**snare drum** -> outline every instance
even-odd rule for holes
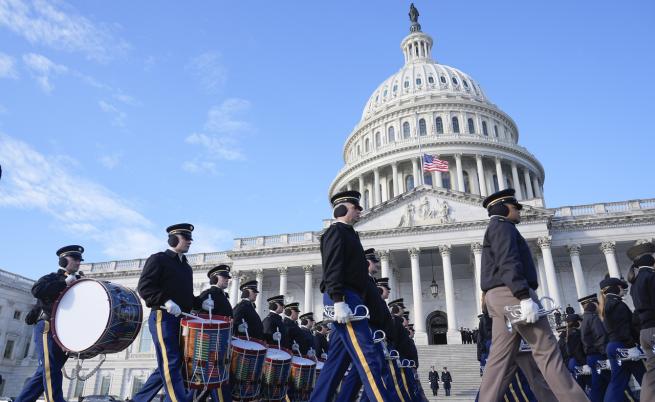
[[[252,339],[248,340],[241,338],[234,338],[232,341],[230,371],[230,379],[233,399],[243,401],[251,401],[259,399],[261,384],[261,376],[264,362],[267,351],[267,347],[265,343],[261,341]]]
[[[315,379],[316,362],[307,358],[295,356],[292,358],[291,365],[290,384],[289,395],[290,399],[295,402],[303,402],[308,401],[314,387]]]
[[[291,351],[284,349],[279,349],[271,347],[267,351],[263,367],[261,381],[262,381],[261,396],[263,400],[274,401],[281,401],[285,399],[287,395],[288,383],[292,357]]]
[[[316,381],[317,381],[321,371],[322,370],[325,363],[325,360],[319,359],[318,358],[316,362],[315,377]]]
[[[214,316],[212,320],[199,318],[195,319],[182,318],[180,325],[182,332],[181,338],[183,355],[182,373],[185,386],[192,389],[216,389],[229,379],[229,348],[231,340],[231,323],[230,318],[221,316]]]
[[[136,338],[140,330],[143,319],[142,305],[138,296],[135,291],[117,284],[88,278],[78,280],[64,290],[54,304],[51,319],[53,338],[63,350],[77,356],[81,359],[89,359],[101,354],[120,352],[129,346]]]

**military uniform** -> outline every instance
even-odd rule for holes
[[[244,298],[236,305],[233,312],[234,316],[233,323],[233,334],[243,336],[244,334],[239,332],[238,328],[245,320],[249,337],[260,340],[265,340],[263,323],[256,310],[253,302],[246,298]],[[255,280],[244,283],[240,287],[241,292],[248,289],[258,293],[257,287],[259,283]]]
[[[202,303],[211,296],[214,306],[210,312],[213,315],[218,315],[233,318],[233,310],[228,297],[227,293],[216,285],[211,285],[208,289],[204,290],[199,296],[194,299],[194,309],[198,310],[202,310]],[[210,280],[215,276],[221,276],[228,279],[231,279],[230,272],[230,267],[226,265],[221,265],[214,267],[208,271],[207,275]]]
[[[308,312],[299,316],[301,323],[300,331],[301,337],[301,342],[299,342],[300,349],[302,354],[308,354],[310,349],[312,349],[313,353],[316,354],[316,350],[314,347],[314,335],[313,335],[310,323],[314,321],[313,312]]]
[[[586,356],[584,352],[584,347],[582,343],[581,332],[579,328],[581,317],[577,314],[571,313],[566,316],[567,327],[566,346],[568,357],[568,362],[567,366],[573,377],[576,377],[576,367],[584,366],[586,363]],[[576,378],[577,382],[584,391],[585,385],[586,376],[582,375]]]
[[[21,402],[31,402],[37,400],[45,391],[45,400],[59,402],[65,401],[62,390],[62,369],[67,360],[68,356],[54,340],[50,323],[50,317],[54,303],[62,292],[67,288],[66,278],[69,274],[62,268],[57,271],[41,277],[33,286],[31,290],[32,295],[37,299],[37,307],[40,308],[40,313],[35,314],[36,321],[33,334],[39,364],[35,373],[26,382],[16,401]],[[56,253],[60,260],[60,267],[66,267],[66,258],[67,256],[82,260],[83,247],[75,245],[60,248]]]
[[[283,320],[283,324],[285,329],[286,343],[288,347],[293,348],[294,344],[298,344],[298,349],[301,354],[305,355],[308,349],[308,346],[305,341],[305,336],[298,325],[297,321],[290,319],[291,311],[295,311],[299,312],[299,302],[294,302],[286,305]]]
[[[511,305],[519,305],[521,301],[531,299],[536,303],[537,274],[528,245],[515,226],[506,216],[511,216],[513,211],[510,207],[520,210],[522,207],[514,197],[514,189],[508,189],[493,194],[484,200],[483,207],[487,209],[491,218],[484,236],[483,245],[481,275],[481,289],[486,293],[485,298],[486,306],[493,321],[492,332],[492,347],[487,362],[480,389],[480,401],[496,402],[502,397],[513,376],[516,365],[515,358],[519,348],[521,337],[529,341],[532,349],[539,352],[533,354],[536,363],[556,396],[559,400],[576,401],[587,401],[586,396],[569,374],[557,349],[557,344],[547,320],[542,318],[531,324],[523,323],[514,325],[512,332],[508,331],[505,325],[505,307]]]
[[[605,371],[598,373],[596,369],[596,365],[599,360],[606,359],[607,334],[604,326],[600,318],[597,313],[597,296],[594,292],[594,294],[578,299],[584,310],[580,331],[582,344],[586,358],[586,364],[591,368],[591,383],[589,395],[591,402],[599,402],[603,401],[606,389],[610,379],[609,373]]]
[[[316,353],[316,357],[323,358],[324,355],[327,355],[329,349],[329,345],[327,335],[322,334],[318,329],[324,326],[328,326],[327,322],[321,321],[316,324],[317,330],[313,337],[313,347]]]
[[[281,315],[271,310],[266,318],[262,321],[264,337],[265,341],[276,346],[278,343],[274,338],[274,333],[279,332],[281,337],[280,342],[281,347],[290,349],[291,345],[289,341],[286,329]],[[276,303],[284,305],[284,295],[277,295],[266,300],[270,303]]]

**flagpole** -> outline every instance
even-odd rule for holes
[[[418,120],[418,111],[416,111],[415,114],[415,131],[418,138],[418,143],[419,155],[421,163],[420,176],[420,181],[416,181],[421,184],[425,184],[424,181],[424,163],[421,145],[421,141]]]

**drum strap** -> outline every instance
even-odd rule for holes
[[[48,340],[48,335],[50,328],[50,324],[47,320],[44,323],[44,328],[42,334],[43,354],[44,362],[44,366],[46,381],[47,388],[46,393],[46,400],[49,402],[53,402],[52,380],[51,376],[50,365],[50,360]]]
[[[177,398],[174,390],[170,373],[169,368],[168,354],[166,346],[163,338],[162,321],[163,310],[157,310],[156,326],[158,341],[160,345],[163,364],[162,370],[164,375],[166,386],[167,391],[170,398],[173,402],[177,402]]]
[[[353,327],[352,322],[347,322],[346,325],[347,331],[356,353],[359,361],[363,368],[370,386],[375,396],[378,401],[383,402],[383,399],[381,395],[377,385],[362,351],[355,333]]]

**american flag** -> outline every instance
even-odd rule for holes
[[[423,170],[426,172],[448,172],[448,162],[444,160],[437,159],[435,156],[427,154],[423,154]]]

